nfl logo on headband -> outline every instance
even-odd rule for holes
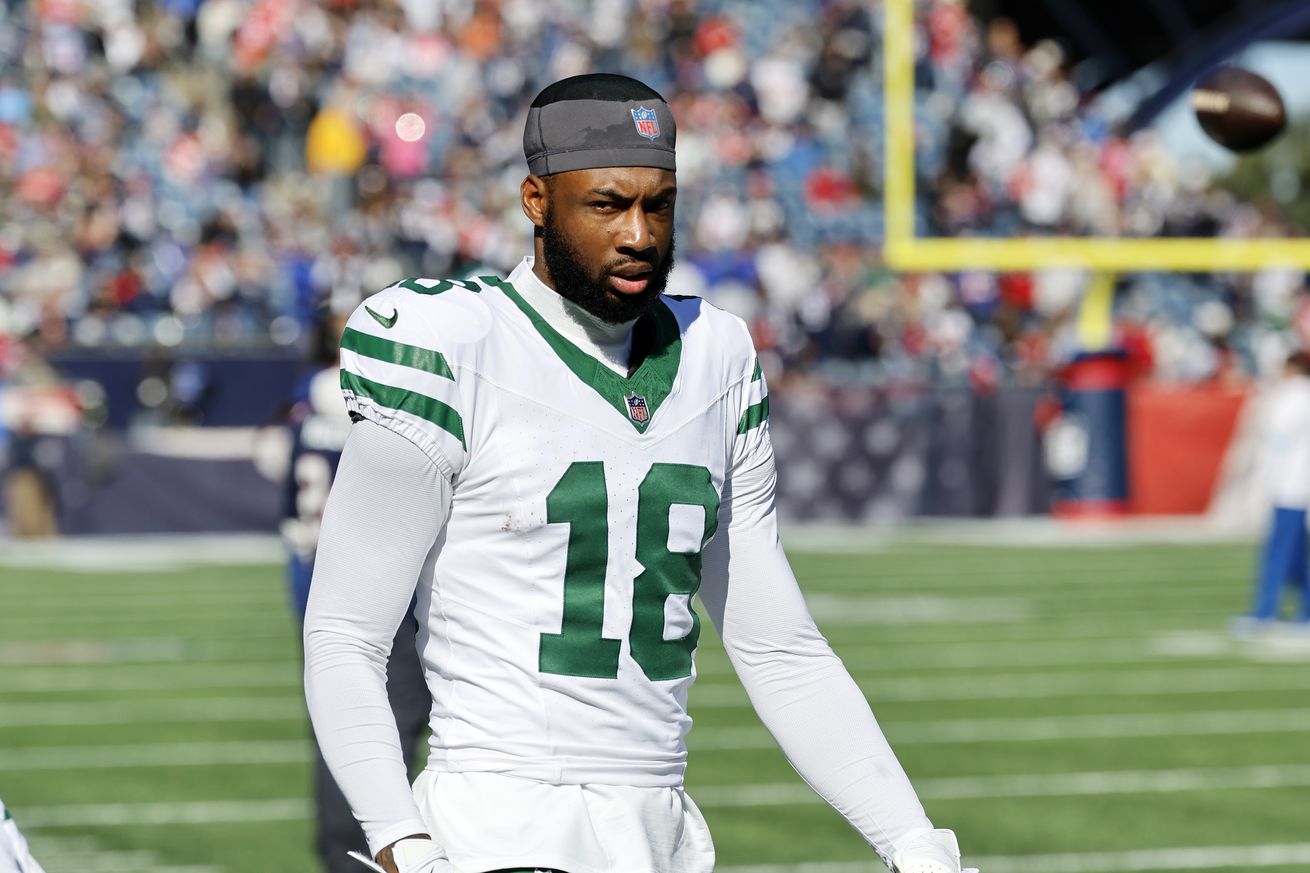
[[[637,133],[646,139],[653,140],[660,136],[660,130],[656,113],[653,109],[638,107],[630,110]]]

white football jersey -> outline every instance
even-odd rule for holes
[[[1272,502],[1276,507],[1305,510],[1310,503],[1310,377],[1290,376],[1282,379],[1271,389],[1266,398],[1263,439],[1260,458],[1264,482]]]
[[[454,482],[449,520],[418,582],[419,644],[433,698],[430,768],[453,772],[498,772],[556,784],[681,785],[686,756],[687,702],[700,626],[690,603],[700,583],[701,552],[716,530],[725,481],[736,464],[751,464],[767,450],[767,392],[747,329],[740,320],[696,298],[663,297],[633,328],[634,371],[626,379],[582,351],[548,324],[507,280],[489,276],[466,280],[408,279],[369,298],[351,317],[342,342],[342,388],[350,412],[390,428],[417,444]]]

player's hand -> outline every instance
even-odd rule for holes
[[[379,851],[376,860],[375,868],[386,873],[456,873],[456,868],[451,864],[442,848],[428,836],[413,836],[401,839]]]
[[[921,830],[914,835],[892,856],[892,873],[978,873],[976,868],[960,869],[960,854],[955,834],[949,829]]]

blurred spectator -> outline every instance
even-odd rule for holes
[[[17,538],[47,538],[58,534],[56,492],[53,474],[62,460],[64,446],[60,438],[74,431],[82,421],[80,405],[72,389],[61,382],[42,357],[43,339],[34,332],[20,343],[0,343],[0,467],[5,525],[10,535]]]
[[[26,427],[13,431],[9,439],[7,468],[4,478],[4,502],[7,517],[6,521],[8,532],[12,537],[22,539],[54,537],[57,533],[54,489],[39,459],[38,450],[41,445],[39,436]]]
[[[1256,581],[1251,612],[1248,620],[1239,622],[1238,632],[1251,630],[1281,617],[1283,589],[1290,586],[1297,591],[1301,602],[1296,618],[1301,622],[1310,622],[1310,564],[1307,560],[1307,510],[1310,506],[1310,353],[1298,351],[1288,357],[1282,378],[1268,397],[1261,452],[1263,477],[1273,509]]]
[[[37,331],[50,348],[114,346],[223,350],[307,345],[315,307],[330,294],[352,296],[404,277],[509,269],[526,243],[510,184],[524,173],[517,143],[527,100],[545,83],[565,75],[603,69],[636,75],[661,89],[680,117],[680,286],[746,316],[767,361],[786,375],[811,370],[832,379],[1029,381],[1058,366],[1067,347],[1057,337],[1082,292],[1041,276],[893,275],[881,268],[881,105],[877,11],[860,0],[621,0],[614,2],[351,0],[147,0],[136,3],[2,3],[0,10],[0,321],[15,336]],[[929,0],[916,4],[922,49],[918,163],[927,232],[939,235],[1075,234],[1281,236],[1298,232],[1273,208],[1235,203],[1195,167],[1181,167],[1149,131],[1121,138],[1086,104],[1056,43],[1025,45],[1009,20],[979,21],[965,0]],[[1158,377],[1192,382],[1223,372],[1269,373],[1309,300],[1301,273],[1273,270],[1253,276],[1131,275],[1120,290],[1119,321],[1139,329]]]

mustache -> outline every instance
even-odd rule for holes
[[[632,256],[613,260],[603,265],[602,271],[608,273],[631,267],[648,267],[652,269],[657,269],[663,259],[657,250],[652,249],[649,257],[638,257]]]

